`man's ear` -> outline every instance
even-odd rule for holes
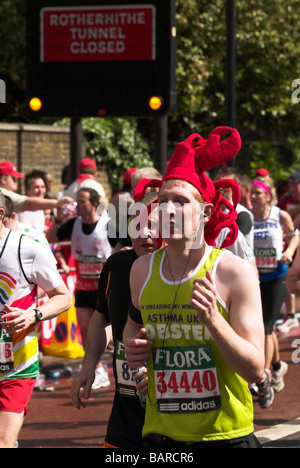
[[[213,204],[206,204],[204,210],[204,219],[205,223],[208,223],[212,217],[214,212],[214,208]]]
[[[5,175],[1,175],[0,178],[0,182],[1,186],[3,186],[5,188],[7,180],[7,176]]]

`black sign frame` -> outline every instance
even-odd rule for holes
[[[38,97],[42,103],[41,109],[36,113],[43,117],[59,118],[64,117],[93,117],[97,116],[118,117],[132,116],[143,117],[149,117],[165,115],[173,111],[176,105],[176,30],[175,19],[176,11],[175,0],[169,0],[131,1],[119,0],[114,3],[115,6],[132,5],[153,5],[156,13],[156,45],[155,60],[151,61],[73,62],[42,63],[40,56],[40,13],[42,8],[48,7],[79,6],[86,7],[81,0],[26,0],[27,48],[27,91],[28,103],[32,97]],[[162,98],[162,107],[157,110],[152,110],[149,106],[149,99],[155,95]],[[88,6],[111,6],[107,0],[89,0]]]

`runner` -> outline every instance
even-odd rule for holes
[[[74,378],[71,393],[73,404],[79,409],[86,406],[80,395],[80,388],[84,387],[84,398],[89,398],[91,386],[94,378],[96,364],[100,359],[105,349],[106,343],[106,336],[105,331],[108,324],[112,325],[115,352],[113,362],[113,367],[116,384],[116,390],[112,410],[108,424],[104,447],[133,448],[142,448],[142,428],[144,421],[145,412],[136,393],[135,385],[132,379],[132,374],[124,356],[123,331],[127,318],[130,301],[130,294],[129,277],[132,264],[139,257],[157,250],[157,244],[154,238],[157,223],[154,212],[149,214],[149,221],[139,236],[132,237],[133,249],[121,251],[111,256],[107,261],[100,276],[97,306],[90,323],[85,356],[80,373]],[[150,192],[142,195],[144,196],[137,202],[147,206],[157,198],[157,193]],[[142,185],[143,181],[138,185],[138,193]]]
[[[65,215],[59,212],[55,222],[48,230],[46,236],[50,243],[54,243],[68,239],[71,239],[71,250],[75,265],[77,275],[75,289],[75,305],[78,323],[81,334],[83,347],[86,348],[86,339],[89,322],[94,312],[97,300],[99,279],[101,271],[105,262],[112,252],[112,248],[109,241],[107,233],[108,216],[103,213],[102,215],[98,214],[97,209],[100,201],[98,192],[90,188],[82,188],[77,193],[76,199],[77,203],[77,217],[69,220],[60,226],[61,221]],[[93,389],[99,389],[110,385],[108,375],[101,362],[99,362],[93,387]]]
[[[59,208],[66,204],[72,203],[72,198],[64,196],[59,200],[42,198],[35,196],[20,195],[17,191],[17,180],[23,178],[24,174],[18,172],[13,164],[8,161],[2,161],[0,164],[0,185],[3,195],[10,197],[14,205],[14,212],[19,213],[25,211],[31,211],[51,209]]]
[[[238,184],[234,181],[220,181],[212,183],[205,172],[213,167],[226,162],[236,155],[241,144],[238,132],[228,127],[214,129],[206,140],[195,134],[182,143],[178,144],[165,174],[158,198],[161,211],[160,229],[169,227],[169,235],[162,236],[169,247],[139,259],[133,265],[130,278],[132,299],[129,318],[124,331],[125,351],[130,367],[137,367],[147,362],[148,377],[149,381],[145,422],[143,430],[144,444],[147,448],[163,448],[190,449],[204,447],[260,447],[253,433],[253,405],[248,383],[264,379],[264,347],[263,326],[258,281],[252,265],[229,252],[214,248],[216,238],[223,227],[229,227],[229,234],[222,247],[230,245],[235,241],[238,229],[235,223],[236,215],[235,207],[239,198]],[[234,206],[225,200],[219,192],[219,187],[232,189]],[[178,221],[182,216],[182,225],[186,227],[181,235]],[[220,144],[220,139],[229,133],[229,137]],[[200,240],[205,224],[204,241]],[[169,221],[164,221],[165,214],[169,214]],[[226,212],[221,209],[223,205],[227,208]]]
[[[3,194],[0,190],[0,355],[0,448],[13,448],[23,423],[23,419],[27,412],[27,406],[31,396],[39,370],[38,333],[37,325],[41,321],[53,318],[71,307],[71,297],[61,277],[57,271],[54,257],[40,244],[19,233],[5,228],[2,221],[5,214],[5,203]],[[37,289],[38,285],[47,293],[49,300],[37,309]]]
[[[269,407],[273,400],[273,391],[278,392],[284,388],[284,382],[283,378],[287,371],[288,365],[280,360],[278,340],[274,328],[275,321],[279,318],[280,311],[286,295],[286,286],[285,282],[288,265],[292,263],[294,253],[298,247],[299,243],[298,231],[294,229],[293,222],[289,214],[272,203],[275,197],[272,179],[269,177],[256,179],[253,183],[251,192],[252,210],[254,217],[254,245],[256,262],[259,273],[266,340],[265,348],[266,358],[265,366],[269,382],[272,375],[272,380],[262,388],[259,387],[259,403],[264,408]],[[283,253],[283,232],[289,237],[289,246]],[[269,387],[271,382],[273,388]]]

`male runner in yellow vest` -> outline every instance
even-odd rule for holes
[[[132,304],[124,334],[126,359],[131,367],[137,367],[147,362],[148,376],[148,389],[146,415],[143,433],[145,448],[256,447],[260,446],[253,433],[253,412],[252,399],[247,383],[264,380],[264,335],[259,287],[257,278],[250,264],[227,251],[214,248],[216,238],[223,227],[229,227],[229,235],[223,246],[227,246],[234,242],[237,232],[235,207],[239,197],[238,185],[227,180],[213,183],[204,172],[232,158],[240,148],[240,140],[238,132],[226,126],[214,130],[205,141],[198,135],[193,135],[183,143],[178,144],[162,182],[158,199],[161,212],[160,229],[167,244],[166,248],[136,260],[131,271]],[[232,189],[234,206],[228,204],[219,191],[221,187]],[[220,142],[229,131],[230,137]]]

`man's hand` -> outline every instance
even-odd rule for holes
[[[194,281],[194,285],[193,289],[192,296],[190,303],[196,311],[200,321],[204,324],[207,325],[212,322],[219,312],[217,306],[217,293],[212,277],[211,272],[207,270],[205,278],[198,278]]]
[[[95,378],[95,369],[88,368],[83,365],[83,366],[80,372],[77,376],[73,378],[71,390],[70,394],[73,405],[79,410],[81,407],[86,408],[86,403],[81,399],[80,394],[81,389],[83,386],[83,397],[86,399],[90,398],[91,388]]]
[[[128,339],[125,343],[125,352],[126,358],[128,363],[131,368],[136,368],[144,365],[149,355],[150,350],[152,343],[147,338],[147,332],[143,327],[136,336],[136,337],[132,339]]]
[[[135,381],[141,379],[143,379],[141,381],[136,384],[136,389],[138,394],[140,394],[147,393],[148,389],[148,380],[147,369],[145,368],[134,375],[133,380]]]
[[[72,204],[74,202],[73,198],[64,196],[65,197],[63,197],[57,201],[57,208],[61,207],[66,204]]]
[[[7,313],[2,317],[5,321],[1,322],[0,326],[4,329],[10,334],[15,334],[23,331],[27,329],[36,323],[35,314],[33,309],[25,310],[14,307],[11,307],[7,305],[4,305],[4,309]]]

